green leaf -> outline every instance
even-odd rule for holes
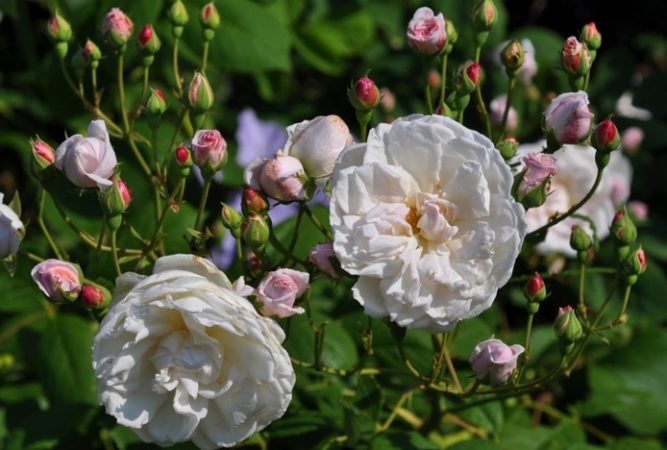
[[[626,347],[617,348],[606,357],[590,365],[588,372],[588,380],[592,393],[586,402],[580,406],[581,413],[588,418],[610,413],[619,422],[634,432],[649,435],[655,435],[667,429],[667,404],[663,401],[667,396],[667,386],[664,381],[667,370],[667,360],[660,356],[667,354],[667,332],[663,330],[649,330],[636,335]]]
[[[438,450],[439,447],[434,443],[428,440],[416,432],[390,432],[383,435],[379,435],[371,441],[370,450]]]
[[[504,426],[504,413],[502,403],[498,401],[494,402],[490,402],[477,407],[465,410],[461,415],[464,419],[492,433],[500,433]]]
[[[290,37],[287,25],[280,19],[279,15],[267,8],[249,0],[217,0],[217,4],[221,17],[223,25],[216,33],[212,45],[211,54],[216,56],[210,62],[224,70],[240,72],[253,73],[269,70],[277,70],[288,71],[292,68],[289,55],[290,49]]]
[[[344,328],[339,325],[330,323],[326,327],[325,337],[322,354],[322,362],[325,366],[342,369],[348,369],[354,366],[358,360],[358,352],[354,341]]]
[[[92,368],[92,342],[94,333],[91,323],[76,316],[62,313],[44,320],[44,328],[38,333],[29,329],[20,339],[22,349],[24,357],[30,361],[33,367],[38,373],[48,397],[55,402],[96,404],[96,392],[95,379]]]
[[[639,438],[635,437],[625,437],[614,441],[607,446],[611,450],[634,450],[638,449],[645,450],[661,450],[665,447],[658,442],[660,441]]]

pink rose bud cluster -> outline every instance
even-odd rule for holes
[[[105,17],[102,27],[102,31],[108,43],[116,49],[122,49],[126,44],[132,35],[134,27],[133,23],[129,17],[119,8],[112,8]]]
[[[24,224],[19,217],[20,212],[16,212],[21,208],[11,208],[15,202],[11,202],[9,206],[3,203],[4,198],[4,194],[0,191],[0,260],[4,259],[17,253],[22,239],[25,234]]]
[[[551,178],[556,172],[556,161],[554,157],[550,155],[542,153],[530,153],[523,158],[525,169],[515,177],[515,181],[512,189],[514,197],[527,208],[537,207],[544,203],[549,192]]]
[[[414,14],[408,25],[407,34],[408,44],[420,53],[424,55],[434,55],[440,53],[445,46],[447,39],[444,15],[440,13],[436,16],[431,8],[425,7],[420,7]]]
[[[589,136],[591,128],[593,115],[590,110],[589,106],[588,95],[582,91],[561,94],[554,99],[544,113],[544,128],[547,133],[548,146],[550,151],[555,151],[557,146],[564,144],[576,144],[584,140]]]
[[[516,367],[518,356],[525,351],[523,346],[517,344],[509,346],[497,339],[489,339],[478,343],[470,356],[469,361],[476,378],[478,381],[487,382],[493,386],[498,386],[507,383]]]
[[[261,281],[255,291],[255,295],[261,303],[261,314],[268,316],[274,316],[282,318],[304,313],[304,308],[294,306],[295,301],[305,293],[309,286],[309,274],[291,269],[283,268],[268,273]]]
[[[36,265],[31,272],[31,276],[39,288],[49,300],[57,303],[61,303],[65,301],[73,301],[77,299],[81,290],[80,271],[73,264],[55,259],[48,259]]]
[[[621,145],[623,149],[626,153],[631,155],[636,153],[641,145],[643,141],[644,137],[644,133],[642,129],[638,127],[635,126],[627,128],[622,134],[621,139]]]
[[[596,126],[592,135],[592,143],[594,148],[599,151],[606,152],[610,152],[618,149],[621,143],[621,138],[617,128],[611,119],[605,119]]]
[[[313,263],[320,270],[334,279],[339,279],[340,275],[332,262],[336,260],[336,258],[333,247],[333,243],[329,242],[328,243],[318,244],[312,249],[309,255],[309,261]]]
[[[218,130],[198,130],[195,134],[191,142],[191,146],[194,156],[194,162],[202,170],[202,174],[205,178],[209,178],[223,166],[227,160],[227,143]]]
[[[55,167],[64,172],[66,177],[76,186],[82,188],[107,188],[112,185],[111,177],[117,164],[116,156],[110,141],[105,122],[101,120],[93,120],[88,127],[88,138],[76,133],[67,139],[56,148]]]

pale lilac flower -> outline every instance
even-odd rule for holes
[[[482,342],[477,345],[470,356],[469,361],[476,376],[477,380],[482,381],[488,380],[490,384],[495,386],[505,384],[509,379],[517,364],[518,356],[525,351],[523,346],[517,344],[509,346],[497,339],[490,339]]]

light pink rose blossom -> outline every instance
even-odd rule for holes
[[[446,43],[445,19],[441,12],[436,16],[431,8],[425,7],[417,9],[409,23],[407,30],[407,36],[409,45],[421,53],[427,55],[433,55],[441,51]]]
[[[247,180],[249,185],[256,189],[261,189],[270,197],[281,202],[290,202],[303,199],[305,195],[304,185],[307,180],[303,166],[300,161],[296,158],[282,154],[278,154],[275,158],[263,160],[254,160],[249,167],[249,171],[251,179]]]
[[[74,300],[78,295],[81,288],[81,284],[78,271],[75,266],[70,263],[54,259],[48,259],[36,265],[31,272],[31,276],[41,291],[50,299],[57,302],[63,301],[67,299]]]
[[[262,302],[261,313],[266,316],[276,316],[282,318],[288,317],[295,314],[302,314],[305,310],[300,307],[293,307],[295,300],[305,293],[309,285],[309,274],[291,269],[285,268],[270,272],[264,277],[255,291],[255,295]]]
[[[476,376],[477,380],[482,381],[488,380],[490,384],[495,386],[505,384],[509,379],[514,369],[516,368],[518,356],[525,351],[523,346],[517,344],[509,346],[497,339],[490,339],[482,342],[477,345],[470,356],[469,361]]]
[[[622,134],[621,139],[621,145],[624,151],[629,154],[633,154],[637,152],[644,138],[644,133],[642,129],[638,127],[635,126],[627,128]]]
[[[336,279],[340,278],[340,276],[332,263],[331,259],[336,257],[334,251],[332,242],[327,242],[329,243],[318,244],[312,249],[309,255],[309,260],[317,266],[322,271],[330,276],[331,278]]]
[[[541,185],[549,177],[555,175],[556,171],[556,161],[554,157],[550,155],[542,153],[530,153],[523,158],[523,161],[526,171],[519,186],[519,193],[525,195]]]
[[[195,134],[191,142],[193,153],[195,163],[200,167],[208,162],[214,167],[219,167],[224,161],[227,149],[227,143],[218,130],[198,130]]]
[[[589,103],[587,93],[582,91],[561,94],[553,100],[545,112],[544,116],[545,130],[551,133],[560,144],[575,144],[583,140],[589,135],[591,127],[593,114],[591,112],[588,105]]]
[[[87,188],[98,187],[104,190],[112,185],[111,177],[117,164],[116,156],[110,141],[105,122],[101,120],[93,120],[88,127],[88,137],[77,134],[70,137],[60,144],[56,150],[55,161],[56,168],[64,172],[66,176],[72,183],[81,188]]]
[[[131,37],[133,30],[133,23],[125,13],[119,8],[112,8],[105,17],[102,27],[103,34],[107,34],[108,32],[112,32],[126,41]]]

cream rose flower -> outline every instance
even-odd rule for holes
[[[331,221],[334,231],[334,249],[343,269],[360,277],[353,288],[354,298],[362,304],[368,315],[388,318],[401,326],[424,328],[436,332],[452,329],[458,321],[478,315],[492,304],[498,289],[509,279],[524,236],[523,207],[512,199],[510,192],[513,179],[510,170],[488,139],[450,119],[439,116],[412,115],[389,124],[381,124],[370,132],[367,144],[354,146],[342,154],[336,166],[330,210]]]
[[[118,277],[113,303],[95,338],[93,350],[93,366],[99,382],[98,399],[119,423],[132,429],[145,441],[165,446],[191,439],[199,448],[208,449],[233,446],[282,416],[290,402],[295,375],[288,355],[281,345],[285,337],[282,330],[273,320],[260,316],[246,299],[237,294],[226,276],[208,261],[191,255],[173,255],[161,258],[156,262],[153,274],[147,277],[130,272]]]
[[[539,207],[529,209],[526,213],[525,218],[529,233],[548,222],[549,218],[558,212],[563,213],[582,199],[593,185],[597,171],[595,160],[595,149],[589,146],[566,145],[552,154],[556,159],[556,172],[551,181],[551,191],[544,204]],[[632,168],[626,157],[619,150],[611,153],[610,162],[604,172],[602,182],[590,200],[577,213],[589,217],[595,225],[598,237],[603,240],[609,233],[609,228],[617,206],[629,198],[632,175]],[[573,257],[577,254],[569,245],[572,225],[580,225],[588,234],[592,231],[587,221],[569,217],[548,230],[545,240],[537,246],[538,253],[544,254],[556,252]],[[546,144],[541,142],[519,146],[517,154],[521,156],[542,151]]]

